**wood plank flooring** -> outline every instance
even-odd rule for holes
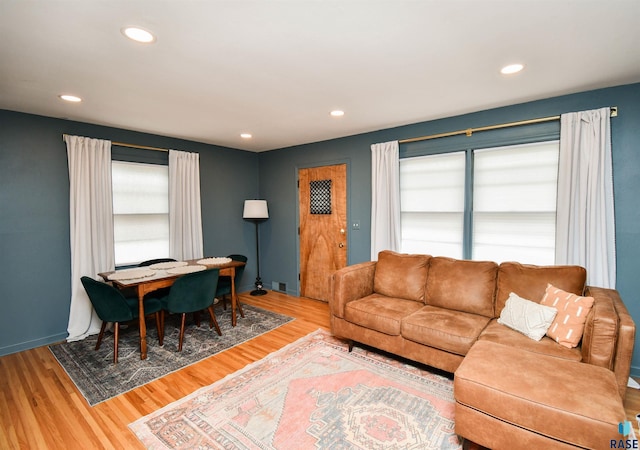
[[[6,356],[0,358],[0,449],[134,449],[143,447],[128,427],[129,423],[220,379],[315,330],[329,327],[328,305],[322,302],[294,297],[270,291],[266,296],[256,297],[240,294],[241,301],[294,317],[298,319],[257,338],[95,406],[91,408],[46,346]]]
[[[91,408],[46,346],[0,357],[0,449],[135,449],[144,448],[128,428],[129,423],[220,379],[319,328],[329,329],[328,304],[321,302],[270,291],[266,296],[256,297],[240,294],[241,301],[294,317],[298,319],[264,335],[95,406]],[[635,425],[635,416],[640,410],[640,391],[628,388],[625,403],[628,418]]]

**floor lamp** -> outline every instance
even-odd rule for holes
[[[256,235],[256,250],[257,272],[257,277],[255,283],[256,289],[249,293],[254,296],[264,295],[268,292],[263,289],[263,284],[260,277],[260,267],[259,238],[258,227],[259,223],[269,218],[268,212],[267,201],[265,200],[245,200],[243,214],[243,219],[252,221],[255,223]]]

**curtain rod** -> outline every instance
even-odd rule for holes
[[[141,149],[148,150],[159,151],[168,152],[169,150],[170,149],[155,147],[138,145],[119,142],[111,142],[112,145],[122,147]],[[64,139],[67,135],[68,134],[63,134],[62,136],[64,141]]]
[[[473,128],[424,136],[399,140],[398,142],[402,144],[453,136],[464,134],[469,137],[475,132],[485,131],[506,128],[524,125],[534,124],[560,120],[561,116],[557,115],[558,116],[552,116],[526,120],[493,125]],[[618,110],[617,106],[610,107],[611,113],[611,117],[616,117],[618,114]]]

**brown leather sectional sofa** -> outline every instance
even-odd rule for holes
[[[455,394],[465,421],[458,426],[458,404],[456,411],[456,431],[464,437],[486,446],[519,448],[511,445],[510,431],[527,445],[543,445],[547,448],[571,448],[575,445],[598,449],[598,435],[575,443],[561,431],[548,430],[555,424],[510,417],[483,410],[485,404],[496,403],[483,397],[497,395],[494,401],[504,401],[504,396],[515,398],[511,410],[518,411],[518,402],[524,401],[522,408],[532,414],[544,413],[535,409],[555,410],[554,423],[567,416],[566,434],[580,434],[580,430],[567,430],[576,426],[594,427],[602,408],[589,402],[589,393],[575,392],[576,401],[555,404],[553,398],[569,395],[566,390],[581,388],[562,377],[584,372],[586,378],[599,378],[601,382],[587,384],[615,399],[605,419],[607,430],[617,426],[617,421],[625,419],[622,404],[629,375],[635,335],[635,325],[616,290],[586,286],[586,270],[577,266],[534,266],[510,262],[501,264],[382,251],[377,260],[345,267],[332,275],[332,295],[330,301],[331,327],[333,335],[358,343],[365,344],[454,374],[477,343],[483,343],[473,352],[476,362],[469,360],[460,378],[460,397],[469,396],[471,404],[466,404]],[[497,322],[511,291],[524,299],[540,302],[549,283],[573,294],[593,297],[595,301],[587,317],[581,342],[576,348],[566,348],[545,336],[538,342]],[[549,383],[539,394],[550,399],[547,405],[541,398],[526,398],[533,389],[504,381],[529,376],[522,366],[524,360],[532,377]],[[492,370],[490,354],[501,354],[503,362],[487,380],[481,378]],[[495,434],[485,429],[496,421]],[[611,443],[602,436],[603,448]],[[482,433],[473,431],[478,426],[485,428]],[[591,416],[582,424],[584,415]]]

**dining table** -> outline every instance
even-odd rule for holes
[[[136,269],[125,269],[121,271],[110,271],[98,273],[99,276],[119,289],[135,291],[138,299],[139,317],[140,351],[141,360],[147,359],[146,325],[144,306],[144,296],[159,289],[170,287],[179,277],[190,272],[178,273],[172,273],[171,269],[165,270],[156,270],[149,268],[138,268]],[[245,262],[235,260],[211,263],[207,260],[217,260],[221,258],[199,258],[178,262],[182,265],[175,268],[177,269],[188,266],[204,266],[208,269],[218,268],[220,276],[229,276],[231,280],[231,321],[234,328],[237,323],[236,309],[238,300],[235,288],[235,279],[236,269],[245,265]],[[116,277],[112,275],[129,270],[144,270],[148,270],[144,276],[138,278]],[[173,272],[184,272],[178,269]],[[151,271],[154,274],[148,275]]]

